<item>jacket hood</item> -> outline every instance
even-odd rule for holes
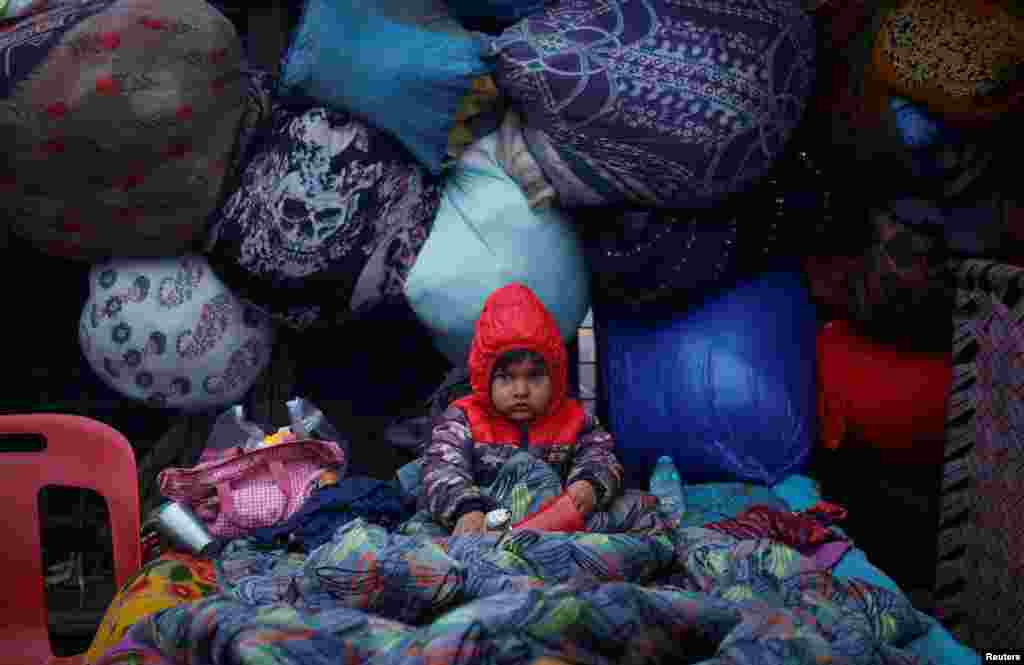
[[[566,400],[567,390],[567,352],[556,322],[544,305],[527,286],[517,283],[512,283],[496,290],[487,299],[477,322],[468,360],[468,364],[474,400],[491,414],[496,415],[490,396],[491,375],[497,360],[506,352],[517,349],[526,349],[536,352],[544,358],[552,385],[552,397],[546,413],[537,422],[557,412]]]

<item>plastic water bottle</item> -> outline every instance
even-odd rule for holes
[[[671,457],[661,456],[658,461],[652,474],[649,491],[659,499],[659,509],[663,516],[670,521],[673,525],[677,525],[681,520],[686,508],[682,483],[676,466]]]

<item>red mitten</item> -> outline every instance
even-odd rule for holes
[[[577,508],[571,496],[565,492],[555,500],[549,503],[544,507],[510,527],[515,530],[532,530],[552,532],[577,532],[585,530],[585,521],[583,515]]]

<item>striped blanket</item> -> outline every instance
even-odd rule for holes
[[[966,260],[953,265],[956,293],[953,350],[954,373],[947,425],[947,445],[944,465],[936,597],[937,613],[957,638],[972,646],[1000,645],[1004,648],[1024,648],[1024,526],[1018,517],[1024,497],[1024,321],[1024,269],[985,260]]]

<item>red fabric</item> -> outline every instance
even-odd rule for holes
[[[950,354],[918,353],[894,349],[859,336],[846,321],[832,321],[821,328],[817,340],[818,380],[818,404],[822,443],[829,448],[838,448],[850,433],[871,447],[884,450],[892,460],[919,463],[937,462],[941,457],[952,372]]]
[[[804,268],[810,284],[813,299],[817,305],[840,311],[849,311],[851,307],[850,301],[853,290],[852,282],[863,269],[863,256],[812,256],[804,258]]]
[[[846,518],[848,513],[844,508],[827,502],[819,501],[815,506],[798,513],[788,513],[763,505],[755,505],[733,518],[706,525],[706,528],[730,535],[742,539],[772,539],[801,550],[844,538],[827,527]]]
[[[491,376],[495,363],[504,353],[519,349],[528,349],[541,355],[545,360],[552,384],[552,397],[547,412],[529,426],[528,435],[530,444],[574,444],[585,422],[585,412],[577,401],[568,398],[567,353],[555,320],[534,293],[523,284],[514,283],[496,290],[487,299],[477,322],[469,357],[468,366],[473,394],[453,403],[467,414],[474,442],[486,444],[518,444],[520,440],[519,426],[501,415],[495,410],[490,397]]]

